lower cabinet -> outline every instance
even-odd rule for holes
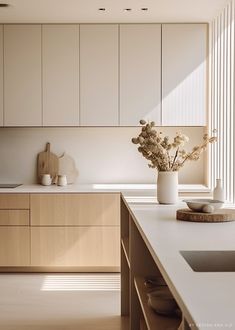
[[[101,272],[105,271],[116,272],[120,270],[120,193],[96,193],[28,194],[8,194],[0,194],[0,271],[12,271],[23,271],[88,271]]]
[[[120,238],[119,227],[88,227],[31,227],[31,266],[44,266],[46,267],[57,266],[85,267],[89,269],[96,268],[109,267],[111,270],[119,267],[120,251],[120,247],[119,242]]]
[[[30,228],[28,227],[19,226],[9,227],[1,226],[0,231],[0,265],[4,267],[8,267],[13,266],[13,267],[20,266],[30,266]]]

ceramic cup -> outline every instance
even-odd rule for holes
[[[56,183],[60,186],[64,186],[67,185],[67,179],[66,175],[59,175],[58,178],[58,182]]]
[[[47,186],[51,185],[52,181],[52,179],[50,175],[51,174],[43,174],[42,177],[41,184]]]

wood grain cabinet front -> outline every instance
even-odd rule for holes
[[[29,194],[10,193],[8,194],[1,193],[0,196],[0,209],[19,209],[17,210],[25,209],[29,209]]]
[[[30,219],[29,218],[29,210],[0,210],[0,226],[29,226]]]
[[[99,271],[103,269],[111,271],[117,271],[119,266],[120,251],[119,236],[119,227],[92,227],[89,226],[85,227],[31,227],[31,265],[39,267],[56,267],[61,266],[80,267],[85,268],[91,271],[95,269]]]
[[[77,271],[119,271],[120,263],[120,193],[97,193],[27,194],[0,194],[0,267],[3,272],[5,267],[10,271],[40,271],[56,271],[56,268],[63,268],[63,271],[70,271],[69,267]]]
[[[22,267],[30,265],[30,231],[29,227],[25,226],[16,226],[12,227],[8,226],[0,227],[0,266],[5,267],[15,267],[20,266]]]
[[[30,225],[29,198],[29,194],[16,194],[8,193],[10,194],[1,193],[0,196],[0,267],[21,267],[30,266],[30,230],[29,223]]]
[[[101,226],[106,225],[111,226],[120,224],[119,214],[120,196],[119,194],[105,193],[88,193],[86,194],[83,193],[79,194],[31,194],[31,225],[34,226]]]

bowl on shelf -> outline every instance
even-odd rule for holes
[[[211,213],[216,210],[222,207],[224,203],[222,201],[211,199],[186,199],[182,201],[185,202],[189,208],[190,209],[195,212],[198,212]]]
[[[175,313],[178,308],[178,306],[168,287],[164,286],[160,286],[153,291],[149,293],[148,294],[148,304],[153,310],[159,314],[166,315],[171,315]]]

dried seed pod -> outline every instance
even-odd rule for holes
[[[146,121],[142,119],[138,122],[142,125],[145,125],[146,123]]]
[[[132,143],[137,144],[139,143],[139,138],[132,138],[131,142],[132,140]]]
[[[145,139],[141,136],[139,138],[139,143],[142,143],[140,144],[144,143]]]

